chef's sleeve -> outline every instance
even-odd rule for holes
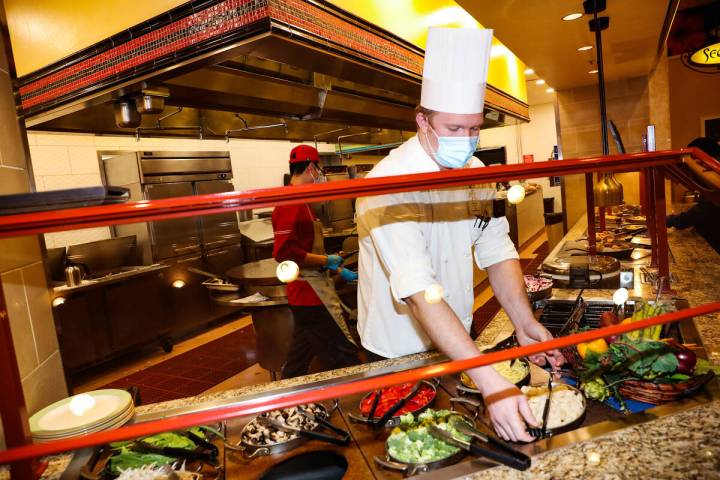
[[[278,207],[273,211],[272,222],[274,234],[273,257],[279,262],[290,260],[300,264],[304,261],[308,252],[301,247],[299,243],[298,229],[299,215],[298,209],[294,206],[284,206]]]
[[[432,285],[437,284],[427,241],[422,232],[421,223],[431,221],[430,206],[412,201],[412,197],[406,193],[396,195],[385,195],[358,199],[358,229],[361,236],[369,235],[383,268],[387,272],[392,295],[397,302],[403,303],[404,299],[425,290]]]
[[[475,260],[479,268],[484,269],[497,263],[510,259],[518,259],[519,256],[513,243],[509,236],[509,224],[505,217],[492,218],[487,226],[484,230],[476,229],[479,235],[475,241]]]

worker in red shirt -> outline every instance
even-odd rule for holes
[[[291,260],[301,268],[301,276],[287,285],[288,303],[294,317],[294,333],[290,352],[282,371],[282,379],[307,374],[310,363],[315,355],[326,368],[340,368],[358,364],[357,348],[349,332],[332,277],[340,276],[346,282],[357,282],[357,273],[342,267],[343,259],[340,255],[326,255],[324,250],[321,224],[307,204],[296,204],[275,207],[272,218],[275,239],[273,253],[275,260],[279,262]],[[290,152],[290,186],[317,183],[322,179],[322,172],[319,167],[319,155],[316,149],[307,145],[299,145]]]

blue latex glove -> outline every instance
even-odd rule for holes
[[[330,270],[336,270],[342,265],[343,261],[344,261],[342,257],[338,255],[327,255],[327,259],[325,267],[329,269]]]
[[[345,268],[340,271],[340,275],[343,279],[344,281],[349,283],[352,282],[356,282],[358,279],[358,274],[355,272],[346,268]]]

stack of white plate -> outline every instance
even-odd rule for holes
[[[37,442],[50,441],[118,428],[133,418],[135,411],[133,401],[129,393],[123,390],[111,389],[104,389],[77,395],[61,400],[35,413],[29,420],[32,437]]]

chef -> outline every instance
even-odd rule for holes
[[[493,291],[514,325],[518,341],[523,345],[549,340],[552,336],[532,315],[516,250],[508,235],[509,227],[505,217],[493,217],[492,203],[496,190],[489,185],[474,185],[469,187],[391,194],[358,199],[357,215],[360,249],[358,303],[358,332],[369,359],[397,357],[437,348],[453,360],[479,356],[478,349],[469,335],[474,300],[472,255],[476,264],[487,272]],[[474,155],[482,121],[492,30],[430,28],[424,64],[421,103],[416,112],[417,135],[394,150],[374,167],[367,177],[380,177],[484,166]],[[494,429],[506,440],[531,441],[526,425],[537,426],[526,399],[519,390],[490,367],[480,367],[466,372],[481,391]],[[564,361],[557,350],[532,358],[537,363],[558,366]]]
[[[322,226],[307,204],[277,206],[273,211],[272,220],[274,235],[273,257],[279,262],[291,260],[301,268],[301,277],[287,285],[288,304],[294,316],[294,331],[291,348],[282,371],[283,379],[307,374],[312,358],[317,357],[325,368],[342,368],[359,363],[356,346],[349,332],[343,312],[343,306],[334,287],[334,276],[339,275],[345,282],[357,281],[357,273],[342,267],[343,257],[325,254],[323,243]],[[322,180],[318,151],[310,145],[300,145],[292,149],[289,161],[290,185],[317,183]]]

